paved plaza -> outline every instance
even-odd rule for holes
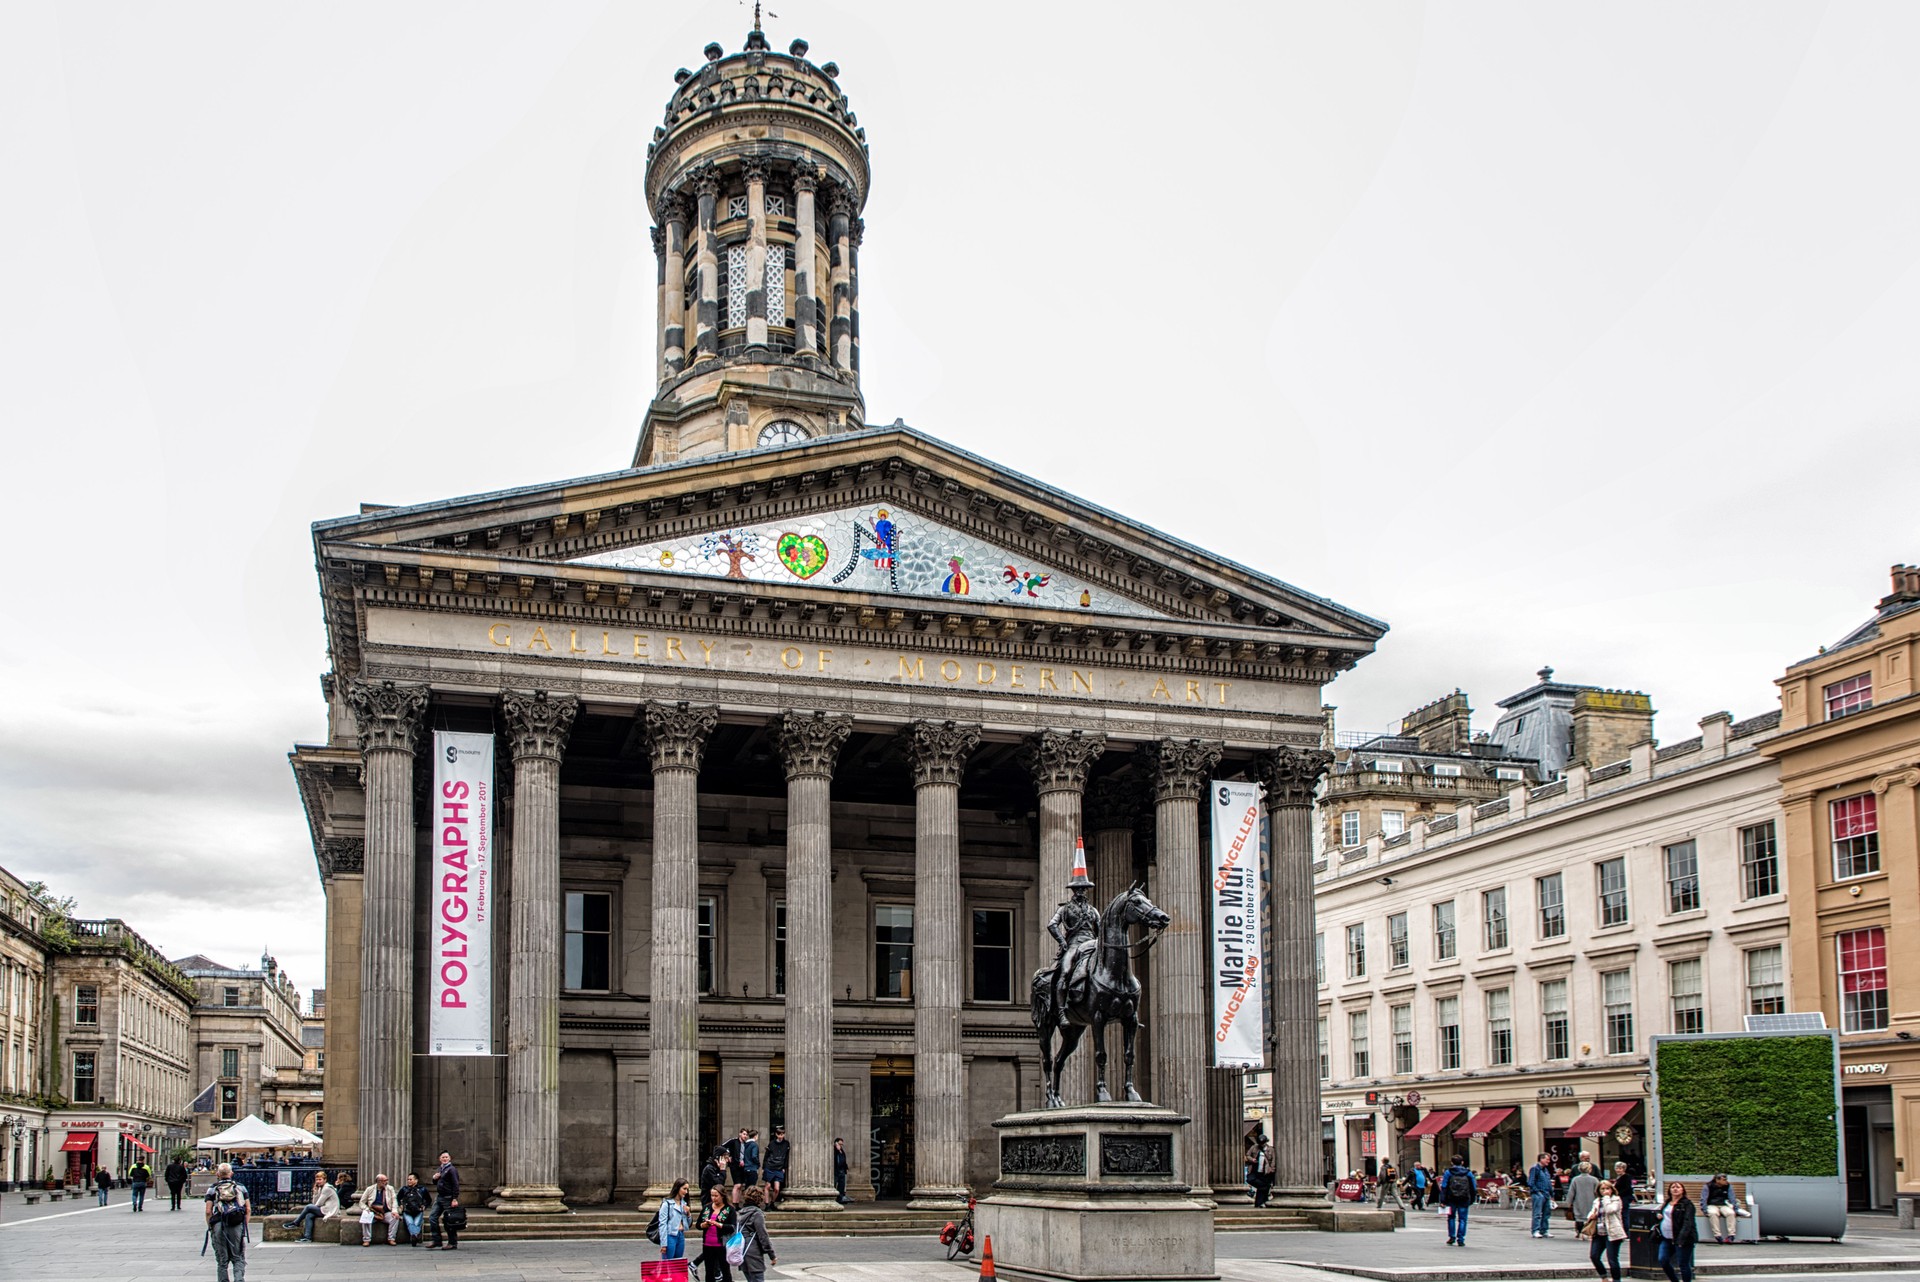
[[[1559,1234],[1545,1243],[1528,1238],[1524,1216],[1492,1211],[1476,1218],[1467,1250],[1448,1250],[1438,1218],[1416,1215],[1409,1227],[1393,1234],[1224,1233],[1217,1236],[1220,1276],[1227,1282],[1290,1282],[1361,1277],[1425,1282],[1589,1277],[1581,1244]],[[214,1257],[199,1255],[202,1235],[198,1204],[176,1215],[161,1204],[138,1217],[130,1213],[123,1190],[108,1208],[64,1203],[26,1207],[16,1194],[0,1199],[0,1279],[11,1282],[49,1282],[77,1278],[92,1282],[143,1282],[213,1278]],[[510,1282],[568,1279],[572,1282],[633,1282],[651,1249],[644,1241],[525,1242],[473,1241],[454,1253],[421,1249],[263,1243],[256,1240],[250,1248],[248,1277],[283,1280],[365,1279],[371,1282],[422,1277]],[[1843,1272],[1852,1278],[1920,1279],[1920,1233],[1902,1233],[1888,1216],[1857,1217],[1846,1241],[1701,1248],[1699,1262],[1702,1277],[1813,1278]],[[782,1263],[768,1278],[831,1282],[896,1282],[920,1278],[959,1282],[977,1276],[977,1264],[947,1263],[932,1235],[907,1238],[797,1238],[780,1243],[776,1216],[772,1228]]]

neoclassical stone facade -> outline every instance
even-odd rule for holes
[[[327,739],[292,753],[328,903],[327,1155],[371,1173],[420,1169],[444,1147],[510,1211],[635,1197],[696,1174],[703,1151],[741,1126],[788,1128],[795,1203],[832,1209],[832,1139],[846,1138],[854,1195],[948,1205],[994,1178],[993,1118],[1040,1099],[1028,981],[1054,954],[1044,930],[1084,834],[1102,904],[1138,877],[1174,919],[1147,964],[1143,1088],[1193,1118],[1186,1169],[1238,1183],[1238,1073],[1211,1071],[1203,791],[1207,778],[1263,778],[1275,820],[1276,969],[1300,981],[1311,974],[1311,821],[1324,684],[1370,651],[1384,625],[895,424],[861,425],[853,254],[867,175],[865,145],[829,65],[769,52],[756,31],[746,50],[683,76],[647,169],[661,265],[661,384],[632,471],[319,522],[314,533],[330,656]],[[494,1019],[501,1060],[426,1056],[429,840],[423,806],[430,728],[497,735]],[[1281,983],[1275,1014],[1304,1152],[1318,1134],[1309,991]],[[737,257],[754,285],[741,309],[722,308],[713,273]],[[810,270],[773,288],[766,245]]]

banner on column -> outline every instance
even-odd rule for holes
[[[1261,924],[1260,829],[1262,814],[1259,787],[1255,782],[1210,782],[1212,852],[1213,1012],[1213,1065],[1219,1067],[1262,1068],[1263,989]]]
[[[434,1056],[487,1056],[492,1054],[491,967],[492,832],[491,821],[494,768],[494,740],[492,734],[434,732],[434,783],[431,820],[433,835],[429,1049]]]

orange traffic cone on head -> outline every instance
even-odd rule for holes
[[[996,1278],[994,1261],[990,1235],[986,1235],[983,1240],[981,1264],[979,1278],[983,1282],[990,1282]]]
[[[1071,888],[1086,886],[1090,888],[1093,884],[1089,879],[1083,838],[1076,838],[1076,843],[1071,874],[1067,886]]]

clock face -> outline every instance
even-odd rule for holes
[[[809,439],[811,434],[805,427],[791,420],[776,420],[763,428],[758,437],[758,444],[763,447],[767,446],[793,444]]]

